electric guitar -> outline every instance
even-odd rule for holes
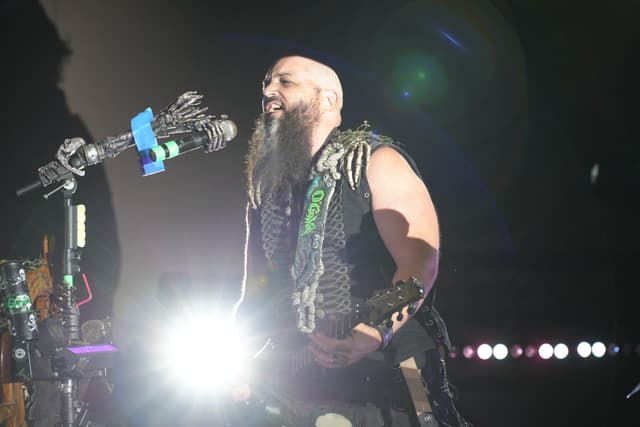
[[[356,305],[350,313],[335,315],[335,322],[323,322],[321,318],[315,327],[328,335],[340,339],[346,338],[356,324],[363,323],[372,326],[380,325],[386,322],[391,326],[393,313],[398,313],[398,320],[402,320],[402,308],[422,299],[425,295],[423,286],[413,277],[405,281],[399,281],[392,287],[377,290],[364,303]],[[269,338],[265,344],[255,357],[255,359],[268,362],[271,367],[280,368],[282,372],[290,376],[294,376],[313,362],[313,355],[306,345],[301,348],[292,348],[288,339],[282,336]],[[409,306],[409,315],[413,314],[415,310],[414,306]]]

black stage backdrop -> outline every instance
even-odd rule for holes
[[[380,2],[363,1],[306,3],[285,1],[252,5],[243,2],[111,1],[0,1],[3,61],[0,167],[2,175],[0,258],[39,256],[42,233],[62,233],[61,199],[44,200],[38,193],[17,199],[15,189],[36,179],[37,168],[47,163],[65,138],[79,136],[91,141],[126,130],[132,117],[148,106],[157,111],[188,89],[200,91],[213,114],[227,113],[239,126],[238,136],[225,150],[207,155],[197,151],[166,162],[166,173],[141,178],[135,153],[129,151],[90,170],[79,182],[77,201],[88,205],[88,242],[83,265],[93,285],[94,300],[83,309],[83,319],[113,316],[115,339],[124,349],[144,347],[155,335],[155,322],[172,312],[166,286],[173,281],[188,283],[225,303],[235,299],[240,276],[243,233],[243,158],[259,107],[260,83],[266,69],[279,55],[298,53],[327,62],[342,76],[345,95],[343,128],[355,128],[366,118],[377,132],[399,139],[417,160],[436,205],[442,228],[442,251],[437,304],[447,321],[454,345],[504,342],[526,344],[565,341],[572,347],[581,340],[638,344],[635,260],[637,253],[640,171],[635,124],[637,7],[632,1],[594,2],[436,0]],[[464,413],[478,426],[611,426],[639,418],[637,400],[623,398],[640,379],[639,354],[591,360],[508,360],[501,362],[451,358],[449,368]],[[130,410],[121,398],[117,414]]]

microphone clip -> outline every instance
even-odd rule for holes
[[[56,158],[64,168],[79,176],[85,176],[85,171],[75,167],[70,164],[70,160],[73,155],[81,148],[86,145],[86,143],[83,138],[77,137],[72,138],[63,140],[65,141],[59,147],[56,154]]]

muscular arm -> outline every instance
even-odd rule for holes
[[[412,276],[424,283],[425,293],[429,292],[436,278],[438,269],[439,229],[436,213],[427,189],[423,182],[413,171],[405,159],[395,150],[387,146],[376,151],[372,157],[368,172],[368,178],[372,195],[373,216],[379,232],[397,267],[392,281],[405,280]],[[394,332],[405,324],[409,316],[404,316],[403,321],[394,321]]]
[[[436,213],[427,189],[421,179],[416,175],[402,155],[392,148],[384,147],[374,152],[371,158],[367,173],[368,182],[371,190],[373,215],[378,230],[397,267],[392,281],[405,280],[412,276],[423,282],[426,294],[431,288],[437,275],[439,242],[439,229]],[[337,340],[321,334],[314,334],[311,338],[312,344],[311,348],[319,364],[329,367],[343,366],[351,364],[379,348],[381,341],[380,335],[376,329],[364,324],[360,324],[355,327],[351,336],[345,340]],[[406,323],[410,316],[404,308],[402,321],[398,321],[395,315],[393,326],[394,333]],[[338,356],[337,364],[333,359]]]

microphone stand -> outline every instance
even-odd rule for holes
[[[74,221],[72,198],[78,187],[75,177],[67,178],[62,186],[63,204],[65,213],[64,217],[65,225],[65,242],[62,265],[63,281],[61,285],[61,293],[59,297],[59,307],[62,317],[62,322],[67,345],[80,344],[79,327],[79,309],[76,304],[75,291],[73,276],[80,271],[81,250],[74,235],[75,226]],[[76,391],[76,381],[72,376],[62,378],[61,411],[61,422],[64,427],[75,427],[74,412],[74,403]]]
[[[193,90],[183,94],[173,103],[166,107],[155,117],[149,108],[132,119],[132,130],[115,137],[110,137],[96,144],[87,144],[80,138],[67,139],[59,148],[55,159],[38,169],[39,180],[16,190],[17,197],[34,190],[56,184],[56,188],[42,196],[47,199],[60,190],[63,196],[64,216],[64,249],[62,263],[62,280],[57,280],[56,304],[61,320],[42,325],[41,336],[33,351],[28,351],[26,371],[20,382],[53,381],[60,382],[60,419],[57,426],[68,427],[81,427],[98,426],[87,419],[88,414],[87,403],[78,398],[78,380],[100,376],[106,377],[113,355],[118,349],[111,344],[97,345],[88,345],[81,339],[79,331],[80,316],[75,294],[74,275],[80,272],[81,248],[85,246],[78,229],[84,234],[84,223],[78,224],[80,205],[74,206],[71,201],[79,186],[75,176],[83,176],[85,167],[96,165],[105,159],[115,157],[129,147],[136,146],[145,174],[154,173],[165,168],[148,172],[145,164],[150,146],[157,143],[155,138],[195,131],[205,132],[207,136],[205,152],[215,151],[224,147],[227,141],[236,136],[235,124],[225,132],[212,115],[204,115],[208,108],[200,106],[202,96]]]
[[[101,163],[107,158],[114,158],[128,148],[136,145],[144,176],[163,171],[162,161],[150,157],[154,152],[150,149],[158,146],[156,139],[193,132],[200,132],[204,134],[202,140],[194,149],[204,145],[206,153],[219,150],[225,147],[227,142],[236,136],[237,126],[223,115],[218,119],[213,115],[204,114],[209,108],[200,105],[203,96],[195,91],[189,91],[184,93],[173,103],[163,109],[154,117],[150,107],[132,119],[132,130],[93,144],[86,144],[82,138],[73,138],[65,140],[58,150],[56,159],[38,169],[39,180],[25,186],[15,191],[18,197],[39,188],[62,182],[57,188],[43,197],[47,198],[64,186],[67,180],[75,175],[84,176],[84,168]]]

